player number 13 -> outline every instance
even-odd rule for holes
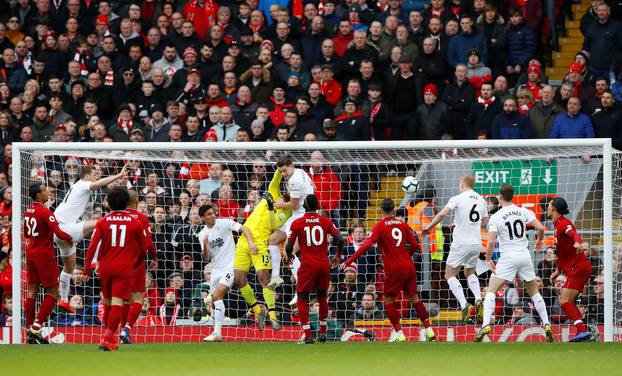
[[[111,237],[111,246],[116,248],[117,244],[117,238],[119,239],[119,243],[118,246],[123,247],[125,246],[126,232],[126,225],[121,225],[117,226],[116,224],[112,224],[110,225]],[[120,232],[119,236],[117,236],[117,232]]]

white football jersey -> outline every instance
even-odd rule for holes
[[[314,193],[314,185],[312,180],[309,176],[304,170],[296,168],[294,172],[287,182],[287,188],[291,198],[300,198],[299,207],[293,211],[300,211],[304,212],[303,204],[306,196]]]
[[[90,189],[91,182],[83,180],[79,180],[73,184],[57,208],[54,213],[59,223],[64,223],[66,224],[78,222],[80,218],[84,215],[87,205],[90,199],[91,190]]]
[[[235,245],[232,231],[240,232],[242,225],[230,219],[217,219],[214,225],[211,229],[206,226],[199,232],[198,237],[202,248],[204,251],[204,241],[207,239],[212,264],[214,269],[224,269],[233,267],[235,249]]]
[[[516,253],[525,252],[529,253],[528,246],[528,239],[526,235],[527,224],[536,220],[535,214],[530,210],[512,205],[501,208],[499,211],[490,217],[488,229],[489,232],[496,232],[499,243],[499,248],[501,253]]]
[[[487,209],[487,205],[484,199],[475,191],[470,190],[461,193],[451,198],[446,206],[454,211],[454,221],[455,227],[453,231],[452,245],[468,245],[481,244],[481,222],[483,218],[488,217]]]

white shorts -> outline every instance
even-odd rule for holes
[[[282,231],[283,232],[289,237],[289,231],[292,223],[297,219],[303,216],[306,213],[303,211],[294,211],[289,219],[284,223],[281,226],[278,230]]]
[[[66,248],[60,245],[59,240],[55,235],[54,240],[59,248],[60,250],[60,256],[65,257],[70,256],[76,252],[76,244],[84,239],[84,222],[78,222],[76,223],[71,223],[67,224],[59,223],[60,229],[70,235],[72,239],[72,245],[70,248]]]
[[[449,254],[446,261],[446,264],[455,269],[462,267],[468,268],[472,268],[476,267],[479,256],[482,249],[481,244],[477,244],[473,245],[452,245],[450,248]]]
[[[231,289],[234,283],[234,271],[233,267],[229,269],[213,269],[210,280],[210,293],[213,294],[218,284],[222,284],[226,286]]]
[[[496,271],[493,275],[509,282],[513,281],[517,274],[522,281],[529,282],[535,280],[536,276],[534,269],[533,262],[530,254],[525,252],[525,253],[502,254],[496,265]]]

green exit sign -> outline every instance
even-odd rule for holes
[[[543,160],[533,160],[529,161],[519,160],[503,160],[505,161],[488,162],[473,162],[472,167],[472,173],[475,178],[475,190],[481,194],[498,194],[500,187],[505,184],[511,184],[514,188],[516,194],[557,194],[557,164],[556,160],[549,161]]]

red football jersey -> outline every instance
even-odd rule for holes
[[[26,253],[27,257],[48,256],[54,256],[56,255],[53,243],[53,234],[63,240],[72,241],[71,236],[60,229],[59,225],[52,211],[39,202],[35,202],[26,209],[24,215],[24,235],[26,242]]]
[[[577,249],[573,247],[575,242],[581,242],[581,236],[577,233],[574,225],[570,219],[562,215],[555,220],[554,224],[555,228],[556,248],[556,252],[558,259],[558,263],[559,269],[565,273],[569,271],[571,267],[582,262],[588,262],[584,253],[582,252],[577,253]]]
[[[291,223],[290,230],[289,242],[293,243],[298,239],[300,250],[302,264],[311,268],[328,267],[330,263],[328,256],[328,238],[327,234],[336,235],[338,230],[330,219],[313,212],[308,212]]]
[[[112,273],[120,275],[132,275],[140,257],[143,257],[146,248],[146,235],[143,224],[138,218],[127,211],[114,211],[100,219],[97,223],[88,249],[85,265],[89,268],[96,250],[99,249],[98,257],[100,270],[101,272]]]
[[[378,222],[373,228],[371,234],[361,246],[344,264],[348,265],[377,243],[383,255],[383,264],[386,272],[401,270],[414,264],[411,258],[412,253],[419,247],[417,239],[407,224],[393,217],[386,217]],[[408,242],[411,246],[410,253],[406,246]]]
[[[152,235],[150,227],[151,224],[147,216],[135,209],[125,209],[132,215],[139,219],[143,225],[145,231],[146,237],[146,243],[147,248],[146,250],[151,260],[155,260],[157,258],[155,246],[153,242]],[[139,263],[144,262],[146,253],[143,253],[143,257],[139,259]]]

